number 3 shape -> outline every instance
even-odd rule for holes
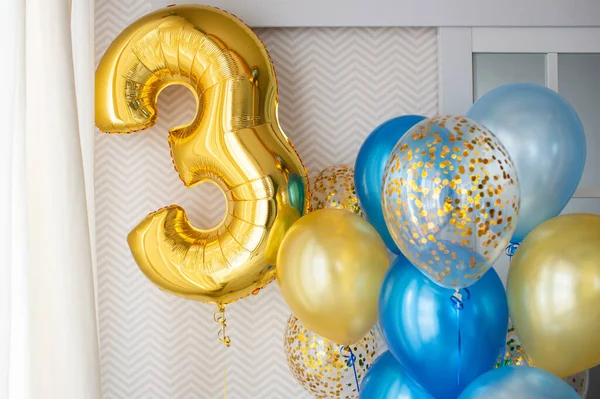
[[[263,44],[248,27],[235,17],[215,8],[195,6],[173,6],[150,14],[133,23],[115,39],[102,59],[96,73],[96,124],[101,131],[111,133],[129,133],[146,129],[154,124],[157,118],[157,98],[162,89],[175,83],[189,87],[197,100],[197,112],[191,123],[170,129],[169,142],[175,168],[186,187],[210,180],[223,189],[228,210],[221,224],[210,230],[195,229],[189,222],[183,209],[175,204],[150,214],[127,236],[130,249],[139,267],[149,279],[163,289],[183,297],[222,305],[256,292],[275,277],[274,258],[285,231],[308,207],[306,170],[290,142],[281,130],[277,115],[277,84],[271,60]]]

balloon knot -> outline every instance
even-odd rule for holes
[[[457,289],[453,295],[450,298],[452,302],[454,307],[458,310],[462,310],[464,307],[464,301],[469,300],[470,298],[470,291],[466,288],[462,288],[464,289]]]
[[[341,346],[340,348],[340,352],[341,356],[345,359],[346,366],[349,367],[353,367],[355,363],[356,359],[356,357],[350,346]]]
[[[221,326],[218,332],[218,338],[226,347],[230,347],[231,343],[231,339],[226,333],[227,324],[227,320],[225,316],[225,305],[219,303],[218,310],[214,313],[213,318],[215,322]]]
[[[510,243],[505,249],[505,254],[511,258],[514,256],[517,250],[520,245],[520,243]]]
[[[357,392],[360,392],[360,388],[359,383],[356,367],[355,360],[356,362],[356,357],[350,346],[341,346],[340,349],[340,353],[342,357],[346,359],[346,366],[353,369],[355,380]]]

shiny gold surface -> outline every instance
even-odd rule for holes
[[[557,217],[540,225],[527,236],[513,258],[509,271],[507,291],[510,314],[517,333],[525,350],[537,366],[561,377],[566,377],[600,364],[600,216],[589,214],[572,214]]]
[[[277,259],[277,276],[279,285],[284,298],[295,315],[312,331],[321,336],[338,344],[347,345],[357,342],[374,326],[378,318],[377,309],[379,291],[385,274],[389,266],[387,250],[382,240],[374,228],[362,218],[345,210],[335,209],[323,209],[308,214],[293,225],[284,238]]]
[[[306,171],[292,145],[281,130],[277,118],[277,84],[273,67],[265,47],[252,30],[235,17],[215,8],[196,6],[173,6],[152,13],[133,23],[114,40],[102,59],[96,73],[96,124],[101,131],[111,133],[130,133],[153,126],[157,118],[156,100],[162,89],[173,84],[184,85],[191,90],[197,101],[196,115],[188,125],[170,128],[169,143],[175,168],[184,184],[189,187],[208,180],[216,183],[224,191],[227,201],[227,211],[222,223],[210,230],[195,229],[189,222],[184,210],[175,204],[150,214],[129,234],[128,241],[134,258],[145,275],[160,287],[175,294],[200,301],[224,304],[256,292],[275,277],[275,269],[265,258],[266,252],[276,252],[283,230],[290,225],[290,212],[280,212],[283,207],[309,208]],[[286,194],[292,176],[296,192],[298,177],[304,186],[304,197],[295,193],[294,198],[305,198],[304,204],[291,204]],[[280,225],[274,232],[280,237],[271,237],[274,225]],[[276,203],[276,193],[281,193],[281,204]],[[283,216],[287,221],[276,222]]]
[[[289,367],[298,382],[317,399],[359,399],[358,391],[354,375],[353,367],[346,362],[344,347],[317,335],[304,326],[293,314],[288,320],[284,335],[284,348]],[[374,331],[370,330],[360,341],[350,347],[356,357],[355,363],[357,376],[360,383],[377,356],[377,348]]]

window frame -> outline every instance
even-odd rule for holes
[[[441,114],[464,114],[473,103],[473,53],[540,53],[546,55],[546,86],[558,92],[558,53],[600,53],[600,28],[594,27],[558,28],[536,27],[439,27],[438,33],[439,99],[439,109]],[[590,188],[578,188],[572,198],[600,198],[600,183],[598,187]]]

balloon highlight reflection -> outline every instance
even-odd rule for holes
[[[586,139],[580,119],[569,103],[559,94],[545,87],[528,83],[515,83],[501,86],[487,93],[476,102],[468,112],[467,116],[485,125],[503,144],[514,162],[521,186],[521,213],[511,241],[520,243],[531,230],[541,223],[559,214],[571,198],[581,178],[586,158]]]
[[[275,277],[275,268],[268,262],[294,217],[286,208],[293,209],[299,214],[308,209],[308,201],[300,205],[297,200],[308,197],[306,171],[294,148],[280,128],[277,116],[277,83],[271,60],[262,42],[250,28],[234,16],[216,8],[186,5],[169,7],[146,15],[132,24],[117,37],[104,55],[96,71],[95,100],[95,123],[101,131],[112,133],[132,133],[154,125],[158,117],[157,100],[159,93],[169,85],[178,84],[188,87],[198,102],[196,114],[189,124],[169,129],[169,143],[174,166],[183,184],[188,188],[208,180],[217,184],[226,195],[227,211],[223,221],[211,230],[200,230],[191,225],[183,208],[171,205],[150,214],[128,235],[129,247],[139,267],[149,279],[163,289],[186,298],[222,305],[257,292]]]
[[[534,229],[522,243],[512,260],[508,275],[507,288],[508,303],[512,320],[524,348],[536,366],[563,378],[593,367],[600,363],[600,306],[600,216],[589,214],[570,214],[553,218]]]
[[[386,247],[376,231],[367,221],[349,211],[338,209],[324,209],[309,213],[303,217],[290,228],[283,241],[277,259],[277,278],[283,297],[292,311],[311,331],[338,344],[350,345],[364,337],[377,321],[377,300],[383,278],[389,266],[389,260]]]
[[[380,322],[390,350],[396,358],[428,392],[438,399],[455,399],[466,386],[480,375],[494,367],[504,345],[508,316],[505,293],[501,280],[493,269],[489,271],[476,283],[468,288],[471,298],[463,300],[463,308],[458,313],[451,299],[455,291],[440,287],[428,279],[414,267],[402,259],[393,264],[384,281],[381,291],[379,303]],[[456,384],[458,375],[461,385]],[[459,345],[458,328],[461,336]]]
[[[394,240],[404,255],[420,270],[437,284],[446,288],[464,288],[474,283],[485,274],[503,252],[515,229],[519,210],[519,184],[515,168],[501,142],[485,127],[465,117],[444,116],[426,119],[413,127],[400,140],[394,149],[386,167],[383,185],[383,206],[386,223]]]
[[[356,192],[362,207],[369,221],[381,235],[389,250],[396,254],[401,253],[391,236],[385,222],[382,206],[382,182],[387,161],[398,141],[409,129],[419,122],[425,119],[425,117],[414,115],[407,115],[391,119],[377,127],[366,139],[359,150],[355,164],[355,176]]]
[[[411,378],[405,369],[401,366],[390,352],[384,352],[375,362],[365,377],[361,385],[360,399],[434,399],[431,395]]]
[[[508,366],[492,370],[480,377],[475,381],[460,395],[459,399],[505,399],[509,398],[538,399],[580,399],[578,394],[567,384],[559,378],[543,370],[532,367],[526,367]]]

